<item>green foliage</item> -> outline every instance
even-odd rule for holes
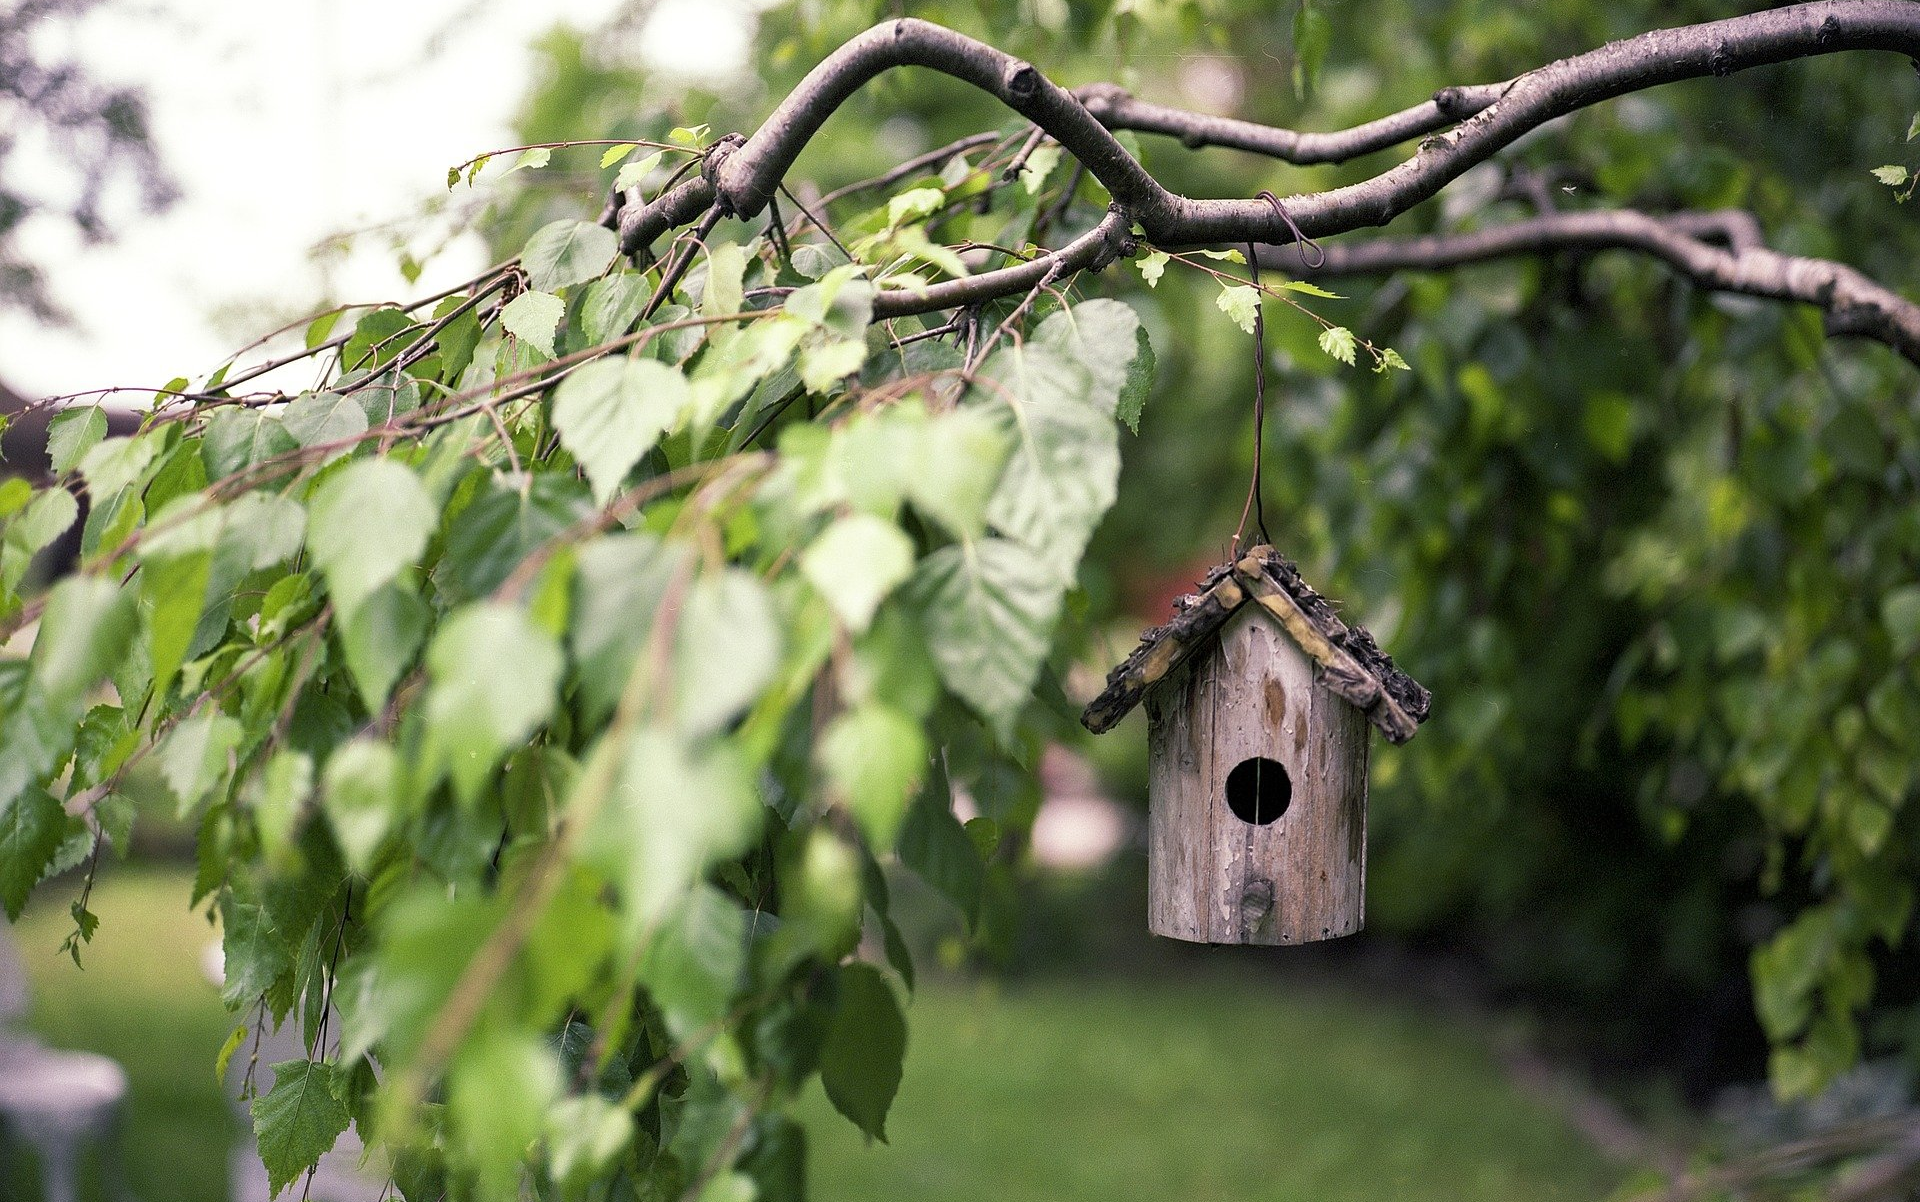
[[[974,919],[990,867],[951,812],[948,748],[957,778],[1021,776],[1051,717],[1033,703],[1086,542],[1115,497],[1119,415],[1138,420],[1153,362],[1134,310],[1114,300],[1044,301],[994,341],[976,373],[922,321],[871,322],[885,260],[794,270],[832,247],[709,239],[701,265],[671,297],[655,297],[660,271],[613,270],[614,234],[569,217],[541,224],[508,271],[420,314],[394,305],[362,311],[320,388],[240,406],[212,381],[129,437],[107,438],[97,410],[62,415],[49,434],[61,481],[5,494],[6,615],[39,624],[29,661],[0,667],[0,902],[16,914],[37,881],[127,837],[136,811],[120,794],[126,772],[148,759],[178,815],[199,825],[196,895],[221,916],[227,1005],[249,1023],[297,1022],[312,1055],[280,1066],[252,1113],[273,1189],[288,1189],[351,1122],[392,1156],[405,1194],[519,1197],[527,1180],[570,1197],[797,1196],[804,1134],[785,1114],[816,1072],[848,1119],[878,1138],[900,1081],[907,1031],[890,976],[912,977],[878,865],[897,845]],[[38,601],[17,596],[26,559],[76,520],[72,482],[92,496],[84,569]],[[876,226],[923,228],[941,213],[945,191],[874,197]],[[1026,185],[967,193],[1027,215],[1056,196],[1029,175]],[[887,947],[884,967],[857,958],[868,929]]]
[[[320,1156],[331,1148],[350,1123],[350,1113],[339,1096],[345,1085],[337,1065],[323,1061],[295,1060],[272,1066],[275,1078],[272,1089],[252,1102],[252,1113],[261,1157],[267,1170],[270,1189],[276,1196],[308,1170]]]
[[[906,1049],[906,1028],[891,987],[879,971],[863,962],[844,965],[838,976],[836,1009],[821,1053],[821,1078],[832,1104],[870,1136],[885,1141],[885,1117],[899,1086]]]

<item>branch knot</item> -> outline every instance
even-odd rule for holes
[[[744,135],[736,132],[727,134],[708,147],[702,156],[700,175],[715,191],[715,203],[726,215],[736,215],[739,211],[721,182],[719,173],[726,159],[738,150],[747,140]]]
[[[1037,91],[1040,77],[1038,72],[1028,63],[1018,60],[1012,60],[1006,66],[1003,78],[1009,97],[1014,101],[1023,102],[1032,98]]]

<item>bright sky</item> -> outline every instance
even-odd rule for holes
[[[22,237],[77,323],[73,330],[44,330],[16,314],[0,316],[0,378],[28,397],[124,383],[157,386],[177,375],[203,375],[234,350],[329,292],[345,302],[423,295],[469,277],[485,266],[477,238],[452,243],[409,288],[383,238],[371,237],[348,260],[322,266],[309,251],[331,235],[414,216],[427,198],[443,194],[446,167],[512,141],[508,124],[531,80],[530,41],[558,22],[592,29],[621,7],[623,0],[158,0],[146,4],[114,0],[89,13],[68,42],[99,77],[135,83],[145,90],[162,160],[181,188],[181,200],[160,216],[118,220],[116,241],[88,248],[65,231],[30,227]],[[746,52],[747,0],[660,0],[644,27],[638,53],[654,69],[711,75],[740,66]]]

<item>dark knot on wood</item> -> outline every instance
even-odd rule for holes
[[[747,142],[746,136],[736,132],[725,135],[710,146],[703,154],[700,169],[701,177],[714,188],[715,196],[714,203],[727,215],[737,215],[743,211],[722,184],[720,172],[726,160]]]
[[[1040,77],[1038,72],[1029,64],[1015,59],[1007,65],[1004,76],[1004,85],[1011,100],[1018,101],[1025,101],[1032,98],[1037,91]]]

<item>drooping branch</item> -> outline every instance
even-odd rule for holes
[[[1325,246],[1325,262],[1309,269],[1296,247],[1261,247],[1261,265],[1314,277],[1384,274],[1404,270],[1435,271],[1493,259],[1569,251],[1632,250],[1658,258],[1701,287],[1716,291],[1811,304],[1821,309],[1830,335],[1861,337],[1881,341],[1920,367],[1920,307],[1844,264],[1778,253],[1760,244],[1756,222],[1745,212],[1684,213],[1658,217],[1632,209],[1550,213],[1469,233],[1381,239]]]

